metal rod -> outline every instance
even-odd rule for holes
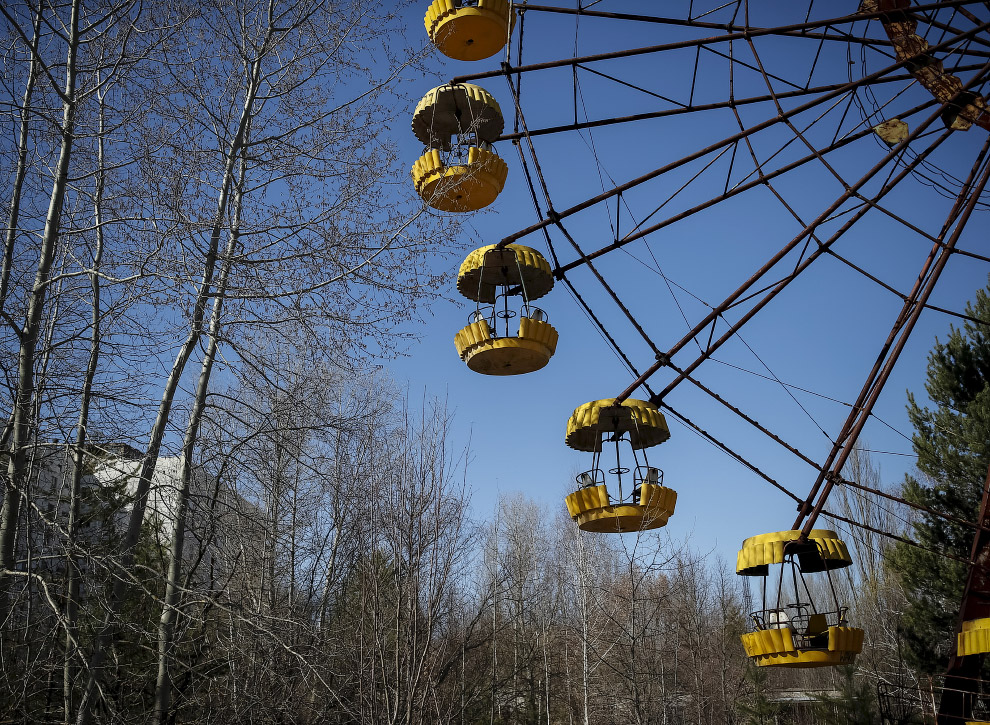
[[[636,21],[678,26],[730,31],[755,30],[764,28],[750,28],[733,24],[708,22],[697,20],[599,11],[589,10],[581,8],[563,8],[548,6],[532,5],[528,4],[519,8],[524,11],[532,11]],[[978,4],[977,0],[963,0],[963,3],[938,3],[911,8],[914,10],[945,7],[963,4]],[[853,22],[860,19],[867,19],[881,15],[883,13],[875,12],[846,16],[845,22]],[[817,39],[824,37],[816,34],[800,33],[800,37],[808,37]],[[868,43],[868,39],[853,38],[852,41]],[[837,39],[845,40],[845,36],[841,36]],[[824,36],[830,39],[835,36]]]
[[[786,442],[757,421],[746,414],[741,410],[724,399],[716,392],[708,388],[698,380],[689,375],[684,375],[684,378],[741,418],[773,440],[804,462],[818,470],[821,466],[804,454],[800,450]],[[668,365],[678,373],[682,372],[672,364]]]
[[[973,522],[911,502],[903,498],[887,492],[880,489],[874,488],[843,478],[838,481],[839,484],[852,487],[867,492],[909,507],[916,510],[922,511],[941,519],[955,523],[968,528],[979,529],[983,528],[979,523]]]
[[[699,357],[684,369],[689,373],[695,369],[718,349],[762,309],[815,261],[828,252],[832,245],[859,221],[871,207],[865,206],[826,241],[821,243],[790,273],[779,281],[749,296],[754,297],[760,294],[765,295],[758,301],[716,341],[710,343]],[[920,162],[934,147],[928,149],[904,168],[895,181],[884,186],[879,193],[877,198],[887,193],[920,163]],[[808,225],[795,241],[794,248],[819,224],[823,217],[830,215],[832,211],[827,211],[822,217]],[[678,376],[659,394],[662,396],[668,395],[681,380]],[[953,132],[949,130],[940,137],[939,142],[947,138]],[[684,345],[668,354],[672,355]],[[858,184],[866,182],[864,177]],[[691,340],[685,339],[684,344]],[[713,326],[716,318],[712,319]],[[845,201],[840,199],[839,204]]]
[[[917,26],[917,22],[908,11],[912,0],[879,0],[878,8],[881,13],[880,20],[884,29],[891,41],[906,32],[912,35]],[[925,73],[920,73],[917,65],[908,69],[913,71],[919,83],[937,99],[946,104],[950,99],[939,98],[940,92],[947,94],[951,84],[947,85],[946,77],[951,78],[955,83],[959,83],[959,79],[945,72],[939,62],[935,67],[941,70],[932,75],[930,65]],[[905,52],[904,47],[897,47],[897,56],[903,59],[935,59],[925,48],[920,52]],[[976,117],[968,120],[990,131],[990,117],[983,110],[971,106],[976,113]],[[931,27],[937,27],[945,31],[950,29],[931,18],[926,17],[925,22]],[[915,26],[906,29],[904,21],[910,17]],[[975,35],[972,41],[986,45],[987,41]],[[955,33],[960,32],[955,29],[950,30]]]
[[[460,83],[516,73],[522,73],[621,58],[698,46],[708,45],[770,35],[780,35],[810,29],[849,23],[871,18],[879,18],[887,13],[876,12],[842,16],[834,18],[769,28],[745,28],[739,31],[721,35],[603,53],[513,67],[506,63],[498,70],[462,75],[452,79],[451,83]],[[951,1],[918,6],[914,10],[936,9],[969,3],[973,0],[949,0]],[[929,50],[938,50],[944,45],[971,35],[973,31],[969,31]],[[882,39],[879,44],[888,45]],[[715,28],[722,29],[723,25]]]
[[[937,114],[928,118],[908,136],[906,140],[894,148],[862,178],[849,188],[824,212],[812,222],[741,287],[712,311],[666,354],[668,360],[709,325],[713,323],[730,307],[757,281],[850,197],[908,144],[935,120]],[[866,206],[855,215],[825,242],[820,244],[792,273],[777,283],[718,340],[708,346],[696,360],[684,369],[689,374],[739,330],[750,319],[813,262],[821,256],[872,207]],[[887,183],[875,197],[874,203],[887,193],[930,154],[952,132],[951,128],[903,168],[893,181]],[[654,365],[640,376],[638,380],[622,394],[627,396],[646,379],[662,367],[666,361],[662,355]],[[659,398],[665,397],[684,377],[680,375],[659,394]],[[978,75],[966,86],[974,84],[980,79]]]
[[[899,154],[915,138],[919,135],[939,116],[936,112],[911,132],[907,139],[893,148],[859,180],[851,186],[831,205],[780,250],[736,290],[731,294],[670,349],[665,357],[669,359],[708,326],[712,324],[761,278],[801,243],[803,239]],[[819,246],[798,269],[774,287],[763,300],[747,313],[739,323],[731,329],[729,335],[733,333],[812,262],[819,257],[850,224],[848,223],[828,241]],[[619,400],[623,400],[665,364],[666,360],[660,358],[621,394]],[[932,147],[928,148],[902,170],[896,178],[898,182],[923,160]],[[727,339],[724,335],[720,341],[710,346],[697,361],[685,369],[688,374]],[[660,395],[661,399],[673,386],[669,386]],[[889,183],[884,189],[890,189]]]
[[[822,511],[823,516],[840,521],[847,524],[905,544],[934,554],[945,558],[967,564],[972,563],[968,559],[949,553],[932,549],[900,535],[885,531],[829,511]]]
[[[680,221],[737,195],[757,187],[805,164],[816,159],[815,154],[809,154],[778,169],[768,172],[762,177],[756,177],[751,181],[733,188],[717,196],[650,226],[631,232],[622,238],[586,255],[589,259],[593,259],[647,236],[676,222]],[[873,128],[868,128],[834,143],[826,151],[834,151],[874,133]],[[552,271],[558,278],[568,271],[582,265],[585,260],[579,259],[558,267]],[[929,101],[903,114],[906,117],[933,105],[935,101]]]
[[[661,402],[657,406],[666,410],[682,423],[696,432],[703,438],[711,443],[783,493],[799,503],[801,499],[791,491],[739,454],[717,439],[710,433],[702,428],[666,403]]]
[[[764,103],[774,99],[770,94],[705,104],[686,105],[660,111],[642,113],[547,127],[529,130],[528,135],[532,137],[638,121],[655,119],[702,111],[720,110],[731,107]],[[776,94],[776,98],[784,99],[833,91],[847,86],[849,82],[818,86],[805,89],[788,91]],[[912,75],[905,73],[877,79],[876,84],[896,82],[915,79]],[[502,135],[495,141],[513,141],[524,137],[528,133],[519,131]],[[961,72],[982,68],[982,64],[970,64],[952,69]]]
[[[911,292],[905,301],[878,356],[829,453],[824,464],[809,493],[804,504],[798,509],[799,513],[793,528],[800,526],[821,486],[829,476],[838,476],[842,466],[837,467],[830,473],[833,463],[840,454],[840,449],[847,447],[851,449],[872,409],[871,396],[877,383],[882,387],[886,380],[885,369],[889,375],[889,356],[896,339],[910,319],[911,314],[920,315],[921,308],[916,305],[927,300],[927,296],[921,297],[927,276],[936,260],[947,260],[951,249],[961,230],[957,223],[955,232],[945,246],[935,243],[924,262]],[[946,232],[956,220],[964,200],[961,193],[948,214],[940,236]],[[988,148],[985,144],[964,185],[970,188]],[[862,420],[853,438],[849,438],[861,416]],[[862,410],[868,403],[870,407],[862,417]],[[907,338],[901,337],[900,346],[904,344]],[[849,452],[842,456],[843,464]],[[940,261],[943,267],[946,261]]]
[[[848,83],[811,101],[771,117],[746,129],[673,162],[611,189],[562,211],[556,212],[557,218],[562,219],[679,167],[767,128],[785,119],[803,112],[841,95],[846,92],[868,84],[890,72],[907,64],[910,60],[903,60],[859,79]],[[538,231],[552,223],[557,219],[546,219],[503,238],[497,246],[501,247],[533,232]],[[964,37],[960,36],[931,47],[932,52],[939,50]],[[990,22],[965,33],[966,37],[990,28]]]
[[[896,342],[874,382],[867,381],[843,428],[844,438],[841,433],[833,447],[831,470],[834,476],[820,475],[807,500],[811,501],[823,478],[824,483],[817,501],[802,530],[802,537],[807,537],[834,485],[835,478],[845,463],[881,392],[937,281],[951,255],[946,251],[954,247],[990,178],[990,164],[987,164],[975,189],[971,189],[969,198],[944,249],[936,246],[937,258],[932,265],[928,258],[919,277],[919,283],[929,266],[931,270],[926,283],[911,295],[912,299],[906,303],[905,312],[910,305],[911,312],[902,322],[903,310],[891,332],[903,327]],[[798,527],[806,512],[806,505],[802,507],[793,529]],[[978,163],[982,162],[990,146],[989,138],[980,155]],[[841,452],[835,455],[838,445],[842,445]],[[977,165],[973,170],[974,175],[977,170]],[[971,176],[966,185],[971,184]]]
[[[590,260],[585,259],[586,264],[606,291],[630,322],[656,354],[660,353],[658,348],[629,310],[619,298],[617,294],[595,267]],[[548,209],[548,216],[552,219],[557,215],[553,209],[546,183],[539,165],[531,139],[527,136],[526,141],[535,165],[540,183],[546,197]],[[558,219],[556,223],[561,232],[579,255],[584,259],[584,252],[576,241]],[[513,97],[517,117],[525,132],[527,125],[519,100],[510,82],[509,87]]]

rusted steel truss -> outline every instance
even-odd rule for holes
[[[802,534],[805,538],[810,533],[852,450],[900,354],[940,276],[990,177],[990,165],[983,166],[990,144],[989,137],[972,168],[964,187],[964,192],[957,198],[943,227],[943,233],[953,230],[945,245],[934,245],[924,263],[913,288],[899,313],[866,381],[828,455],[792,528],[797,528],[803,524]],[[978,173],[980,179],[973,185]]]
[[[875,11],[777,27],[761,28],[743,28],[720,35],[598,54],[568,58],[540,63],[516,66],[504,65],[502,69],[458,76],[452,79],[453,83],[468,82],[506,75],[564,67],[572,67],[576,65],[694,47],[705,46],[772,35],[776,36],[789,34],[804,35],[804,31],[843,25],[862,20],[883,17],[885,12]],[[916,6],[911,9],[917,12],[972,4],[974,0],[948,0],[944,2],[929,3]],[[712,29],[726,29],[723,25],[713,24]],[[940,46],[932,46],[931,51],[940,50]],[[874,44],[882,45],[887,42],[882,40]],[[845,42],[849,39],[844,37],[838,38]],[[581,15],[591,15],[586,11]],[[685,24],[685,20],[676,24]]]
[[[858,88],[875,83],[891,73],[899,70],[908,64],[909,60],[901,60],[885,68],[858,79],[837,86],[805,103],[788,110],[782,110],[764,121],[750,126],[715,143],[687,155],[681,158],[561,211],[555,211],[554,215],[505,237],[497,245],[503,246],[549,226],[559,219],[564,219],[642,184],[745,139],[757,133],[830,101]],[[962,34],[931,47],[930,52],[944,50],[961,41],[972,37],[990,28],[990,24],[983,24]],[[637,237],[633,237],[623,242],[632,241]],[[507,73],[514,72],[507,69]]]
[[[907,0],[879,0],[875,10],[846,17],[774,28],[754,28],[644,16],[529,6],[530,10],[705,27],[723,31],[725,35],[530,65],[502,66],[502,70],[454,78],[455,82],[498,76],[516,76],[517,85],[509,84],[516,110],[517,131],[502,138],[515,141],[526,168],[520,140],[526,143],[546,199],[547,214],[541,214],[528,168],[526,173],[540,221],[499,241],[500,247],[533,233],[556,227],[577,253],[577,259],[561,266],[548,236],[555,276],[565,282],[637,379],[617,397],[621,402],[642,385],[654,401],[772,484],[797,500],[793,494],[740,456],[669,407],[663,399],[685,379],[818,471],[809,496],[799,503],[797,527],[804,523],[807,532],[819,515],[834,516],[822,508],[835,483],[843,483],[839,473],[922,309],[936,309],[926,303],[946,260],[954,252],[986,260],[984,256],[955,249],[956,242],[987,182],[984,172],[974,191],[972,186],[987,148],[981,154],[939,235],[930,235],[879,204],[880,200],[929,156],[952,132],[955,118],[987,128],[990,118],[980,114],[982,99],[971,90],[986,79],[990,64],[961,65],[944,70],[933,54],[948,56],[959,51],[955,46],[963,41],[989,45],[981,36],[990,26],[968,13],[962,13],[976,26],[966,31],[935,23],[954,35],[931,47],[913,35],[916,12],[969,5],[968,0],[924,4],[906,8]],[[564,226],[565,218],[612,198],[621,199],[623,192],[713,153],[723,152],[776,124],[786,124],[803,140],[789,119],[865,86],[913,78],[929,89],[935,98],[902,114],[905,118],[932,109],[936,110],[835,201],[669,350],[660,350],[592,262],[600,256],[815,160],[827,165],[825,155],[874,132],[867,127],[820,149],[808,145],[811,152],[783,167],[767,171],[757,166],[760,176],[657,223],[638,227],[597,250],[585,252]],[[872,208],[884,213],[932,242],[932,249],[911,293],[904,295],[866,274],[903,300],[902,310],[825,463],[821,466],[694,378],[691,373],[814,261],[833,252],[830,247]],[[518,80],[526,72],[569,66],[576,69],[593,62],[689,47],[699,48],[736,39],[748,42],[770,93],[699,106],[671,101],[677,107],[649,113],[534,129],[527,129],[518,95]],[[787,111],[778,106],[776,115],[713,144],[562,211],[554,210],[531,139],[539,135],[705,110],[736,107],[811,95],[810,101]],[[867,18],[880,18],[888,39],[856,39],[866,43],[890,47],[897,59],[884,69],[847,83],[775,92],[750,40],[763,34],[794,34],[809,38],[812,28],[835,32],[835,26]],[[639,374],[565,275],[568,271],[586,265],[654,353],[656,361]],[[827,241],[816,238],[816,229],[851,199],[862,204]],[[901,154],[939,118],[950,127],[909,162]],[[795,268],[776,280],[768,281],[770,272],[801,244],[812,240],[817,243]],[[859,190],[892,162],[901,169],[869,200]],[[714,342],[715,326],[727,311],[748,304],[745,314]],[[682,368],[673,364],[671,358],[697,339],[702,354]],[[677,375],[660,393],[654,393],[646,381],[664,366]],[[978,70],[965,86],[951,73]],[[900,498],[850,482],[845,483],[903,502]],[[824,33],[820,39],[853,40],[845,35]],[[972,58],[988,55],[970,48],[964,53]],[[922,54],[931,62],[918,62]]]

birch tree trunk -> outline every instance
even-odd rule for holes
[[[257,57],[250,68],[248,85],[239,120],[226,155],[215,215],[203,264],[202,277],[196,293],[190,327],[169,374],[137,478],[137,486],[133,504],[120,552],[120,567],[127,572],[133,565],[134,553],[144,522],[154,472],[180,379],[191,356],[202,336],[205,313],[214,292],[214,280],[217,270],[220,240],[226,225],[226,216],[237,163],[245,142],[256,96],[261,60]],[[94,643],[90,660],[89,675],[77,718],[77,725],[87,725],[92,720],[92,709],[102,675],[102,666],[115,635],[118,612],[127,589],[127,581],[122,577],[117,577],[112,586],[104,624]]]
[[[77,537],[79,532],[82,480],[85,468],[85,459],[90,407],[92,399],[93,385],[100,357],[102,333],[101,328],[102,313],[101,304],[101,267],[104,250],[103,199],[105,180],[105,117],[104,98],[100,95],[97,145],[97,167],[95,179],[94,206],[93,214],[96,243],[89,275],[92,298],[92,313],[90,325],[90,349],[80,397],[80,408],[72,457],[67,533],[65,627],[65,657],[63,677],[64,723],[71,723],[74,684],[76,673],[74,662],[78,655],[78,617],[81,573],[78,566]]]
[[[0,514],[0,622],[6,621],[10,614],[10,575],[15,565],[14,556],[16,535],[28,461],[26,453],[31,439],[31,414],[35,399],[34,367],[52,266],[56,256],[64,200],[69,180],[69,167],[73,148],[76,107],[77,59],[80,40],[79,25],[82,0],[73,0],[70,9],[70,17],[66,26],[68,30],[64,85],[60,92],[62,99],[61,141],[44,228],[39,250],[37,268],[23,325],[18,332],[19,348],[17,359],[17,377],[2,514]]]
[[[245,149],[250,133],[249,119],[243,137],[244,141],[238,150],[241,155],[232,204],[232,222],[226,248],[221,258],[220,270],[213,296],[213,302],[207,337],[207,344],[196,386],[193,407],[184,435],[180,466],[180,486],[176,496],[173,528],[170,536],[168,569],[165,594],[158,632],[158,671],[152,723],[159,725],[168,717],[172,694],[170,667],[179,599],[187,515],[191,482],[195,465],[193,459],[198,440],[221,332],[223,307],[231,269],[239,241],[239,227],[246,171]],[[250,120],[249,108],[244,110]]]
[[[28,168],[27,157],[32,99],[39,72],[38,50],[41,34],[42,11],[40,7],[34,14],[33,33],[29,51],[30,55],[28,71],[20,112],[17,146],[17,158],[13,182],[4,244],[2,265],[0,265],[0,313],[5,311],[14,248],[17,237],[24,182]]]

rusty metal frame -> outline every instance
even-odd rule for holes
[[[944,246],[935,244],[923,264],[913,288],[904,303],[851,411],[833,445],[792,528],[796,529],[803,524],[802,539],[808,536],[863,428],[898,358],[941,274],[965,226],[990,178],[990,164],[986,165],[974,187],[974,182],[990,149],[989,136],[972,168],[964,187],[966,191],[958,197],[945,222],[943,234],[952,228],[952,232]]]
[[[990,469],[988,471],[979,512],[980,528],[974,536],[970,557],[969,570],[962,598],[955,633],[960,633],[964,621],[990,617],[990,532]],[[982,681],[979,677],[985,655],[958,656],[958,651],[954,648],[944,677],[942,693],[936,716],[936,725],[956,725],[972,716],[973,699]]]
[[[810,529],[816,516],[823,515],[858,526],[864,525],[825,511],[823,507],[829,491],[835,483],[843,483],[909,505],[907,501],[891,494],[841,479],[837,473],[828,471],[829,464],[836,464],[835,471],[840,470],[855,441],[855,435],[840,435],[835,447],[845,441],[839,454],[842,459],[838,464],[836,456],[830,456],[825,466],[820,466],[740,410],[723,399],[691,376],[691,372],[706,359],[724,342],[736,333],[743,324],[765,305],[814,260],[827,253],[849,263],[831,250],[830,246],[870,209],[877,209],[909,227],[913,225],[876,203],[930,154],[951,132],[944,133],[937,140],[903,168],[901,172],[888,181],[872,200],[862,197],[857,191],[892,161],[916,138],[941,115],[945,106],[940,106],[935,113],[912,131],[907,140],[896,146],[875,166],[835,201],[829,209],[804,228],[801,233],[701,322],[667,353],[660,352],[653,342],[591,262],[595,258],[648,234],[679,219],[702,210],[731,196],[764,183],[770,174],[774,178],[816,158],[830,168],[822,155],[872,133],[872,129],[865,129],[822,149],[817,149],[804,141],[812,153],[766,175],[757,164],[761,176],[756,181],[743,185],[646,229],[638,229],[621,239],[617,238],[612,244],[590,253],[585,253],[564,227],[562,219],[614,196],[621,198],[621,194],[628,189],[712,152],[743,140],[747,142],[750,135],[782,121],[790,126],[799,139],[804,140],[802,134],[789,123],[791,117],[864,85],[905,79],[910,76],[891,76],[887,74],[909,64],[910,59],[906,58],[856,81],[813,89],[803,89],[775,94],[761,65],[760,70],[767,82],[769,95],[712,104],[712,108],[735,108],[739,105],[768,101],[817,93],[825,94],[786,112],[777,104],[777,116],[748,128],[741,128],[740,132],[668,165],[623,184],[561,212],[554,210],[532,142],[532,137],[543,134],[649,118],[654,118],[699,110],[709,110],[708,106],[689,106],[653,113],[533,130],[527,129],[519,102],[518,91],[509,83],[516,109],[517,126],[521,120],[524,130],[502,137],[514,141],[522,158],[522,151],[518,142],[523,139],[527,142],[547,203],[547,216],[538,223],[500,241],[501,246],[535,231],[543,231],[545,235],[550,224],[556,226],[579,255],[579,259],[566,265],[557,265],[554,270],[555,277],[564,281],[609,342],[637,378],[636,382],[620,395],[618,400],[623,400],[641,385],[649,392],[651,399],[718,447],[793,498],[794,494],[778,483],[664,402],[664,398],[679,382],[686,379],[805,462],[819,470],[819,481],[825,481],[826,485],[813,508],[805,529]],[[566,272],[586,263],[609,295],[655,353],[658,361],[643,373],[639,373],[598,318],[566,277]],[[925,265],[937,273],[928,277],[928,283],[919,288],[926,275],[922,273],[910,295],[904,295],[868,274],[866,275],[905,301],[904,308],[912,310],[908,318],[895,325],[895,330],[901,329],[908,333],[923,309],[935,309],[952,314],[956,313],[927,305],[927,299],[935,280],[951,254],[963,251],[954,249],[956,241],[979,197],[978,190],[970,199],[959,219],[954,219],[966,194],[960,194],[942,232],[936,237],[915,229],[934,246]],[[714,333],[714,324],[726,310],[761,294],[765,295],[726,334],[703,350],[701,356],[683,370],[671,364],[670,357],[711,325]],[[517,79],[525,72],[565,66],[578,67],[583,63],[692,46],[700,46],[708,42],[727,42],[733,40],[735,36],[721,36],[717,38],[684,42],[552,62],[514,67],[504,64],[501,71],[471,76],[459,76],[455,81],[472,80],[484,77],[517,74]],[[806,237],[816,240],[819,246],[788,275],[780,280],[744,297],[755,284]],[[822,242],[814,237],[814,230],[846,202],[854,197],[863,201],[864,205],[829,240]],[[658,395],[651,390],[647,382],[651,375],[664,366],[670,366],[677,374],[677,378]],[[990,23],[984,23],[964,33],[953,30],[959,34],[929,48],[931,52],[951,50],[951,46],[989,28]],[[896,355],[879,369],[882,374],[879,387],[868,383],[863,387],[871,390],[870,409],[896,359]],[[781,28],[766,29],[747,29],[739,35],[752,47],[751,37],[781,32]],[[990,64],[965,66],[965,70],[982,69],[980,73],[967,83],[964,90],[981,81]],[[807,499],[799,505],[802,519],[807,513],[820,486],[816,483]],[[933,515],[965,525],[980,528],[984,525],[968,522],[916,505]],[[964,1],[912,7],[912,11],[966,5]],[[881,11],[845,18],[844,23],[869,17],[884,17],[889,11]],[[985,147],[967,182],[967,188],[971,185],[983,157],[987,151]],[[538,215],[540,209],[527,167],[527,176]],[[930,101],[911,110],[911,114],[930,108],[936,102]],[[877,533],[917,546],[918,545],[890,532]],[[956,227],[948,243],[940,240],[956,221]],[[867,410],[857,428],[854,423],[852,430],[858,432],[869,415]],[[894,346],[897,353],[903,348],[906,333]],[[849,419],[864,408],[854,405]],[[972,253],[965,253],[969,256],[986,260],[985,256]],[[981,180],[980,189],[985,186],[987,179],[985,173]],[[820,21],[811,25],[824,25],[835,21]],[[944,552],[937,552],[950,558],[958,558]],[[617,15],[602,13],[601,17],[614,17]],[[971,55],[985,55],[984,53],[967,51]],[[644,19],[637,16],[623,16],[629,19]],[[786,26],[783,30],[792,30],[798,26]],[[714,23],[712,27],[727,29]],[[579,11],[573,14],[592,14]],[[975,24],[978,19],[970,18]],[[551,246],[551,253],[557,261]],[[654,22],[664,22],[661,18]]]
[[[452,79],[452,83],[470,82],[505,75],[572,66],[579,64],[610,60],[672,50],[702,46],[748,38],[795,33],[799,34],[812,29],[841,25],[884,16],[887,12],[875,11],[777,27],[763,28],[743,28],[726,34],[650,46],[576,57],[514,67],[504,63],[502,69],[457,76]],[[973,4],[975,0],[948,0],[916,6],[911,10],[920,11]],[[877,45],[888,45],[888,41],[877,39]],[[716,24],[713,29],[724,29],[723,25]],[[969,32],[955,38],[968,36]],[[934,46],[932,50],[940,49]]]
[[[908,64],[909,60],[902,60],[861,78],[841,85],[812,100],[776,115],[666,165],[616,186],[609,190],[563,210],[555,212],[556,217],[550,217],[507,236],[498,242],[498,246],[504,246],[532,233],[540,230],[559,220],[584,210],[614,196],[660,176],[772,126],[783,120],[804,112],[862,86],[871,84],[891,72],[902,68]],[[975,35],[990,28],[989,23],[977,27],[960,36],[949,39],[930,48],[932,52],[943,50],[965,38]],[[506,70],[494,75],[509,75],[520,70],[513,70],[506,66]],[[527,128],[522,134],[527,140],[532,138]],[[519,105],[513,89],[514,100],[518,111]]]
[[[642,374],[619,395],[620,401],[628,398],[639,386],[660,369],[678,352],[686,345],[722,317],[725,312],[737,304],[750,289],[803,241],[818,226],[888,164],[938,117],[937,112],[914,129],[905,141],[892,149],[862,177],[845,191],[831,205],[772,257],[765,264],[698,323],[660,359]],[[684,368],[688,375],[744,325],[750,319],[813,262],[822,256],[833,243],[864,215],[869,207],[864,207],[827,240],[823,242],[791,273],[766,289],[757,292],[766,294],[751,308],[718,340],[709,344],[700,357]],[[878,194],[878,198],[888,192],[907,175],[935,148],[935,144],[926,149],[908,164],[890,181],[885,184]],[[671,391],[682,378],[682,373],[658,395],[661,399]],[[946,131],[936,142],[946,139],[952,131]]]

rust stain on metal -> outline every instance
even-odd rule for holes
[[[942,62],[929,53],[930,44],[916,33],[918,22],[906,11],[910,6],[910,0],[879,0],[879,10],[885,13],[880,19],[885,31],[895,50],[898,61],[909,61],[905,66],[924,88],[929,91],[936,100],[947,106],[943,118],[944,125],[954,130],[968,130],[974,123],[990,131],[990,118],[986,113],[986,100],[978,94],[963,91],[963,83],[957,76],[946,72]]]
[[[895,146],[908,138],[909,134],[909,125],[900,119],[895,118],[876,125],[873,129],[882,141],[891,147]]]

